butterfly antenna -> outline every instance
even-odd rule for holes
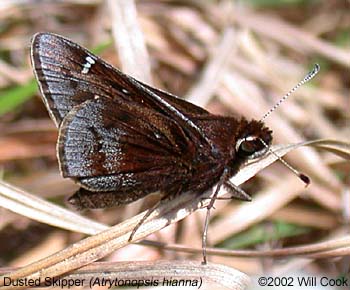
[[[320,69],[320,68],[319,64],[315,64],[314,68],[305,76],[303,80],[302,80],[286,94],[262,117],[260,121],[263,121],[278,107],[292,94],[301,86],[308,82],[309,81],[316,76]]]
[[[309,81],[316,76],[320,69],[320,66],[317,64],[315,64],[314,68],[294,87],[284,96],[262,117],[260,121],[262,122],[263,121],[278,107],[292,94],[301,86]],[[310,183],[310,178],[293,167],[274,152],[268,146],[261,138],[260,140],[270,153],[277,157],[280,162],[290,170],[299,178],[304,182],[307,187]]]

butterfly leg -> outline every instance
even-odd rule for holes
[[[165,202],[166,202],[172,199],[178,195],[182,190],[182,186],[179,186],[176,190],[168,193],[163,196],[159,202],[158,202],[153,206],[149,209],[147,211],[140,221],[137,224],[134,228],[128,240],[130,242],[131,242],[135,234],[140,227],[145,221],[152,213],[156,208]]]
[[[227,199],[225,198],[218,198],[218,194],[221,187],[222,186],[223,186],[230,192],[231,196],[229,199],[235,198],[246,201],[251,201],[251,197],[240,188],[229,181],[227,173],[227,170],[225,169],[223,174],[217,185],[216,189],[207,208],[207,212],[205,222],[204,229],[202,237],[202,242],[203,260],[202,264],[207,264],[206,252],[207,246],[207,235],[209,223],[210,211],[213,207],[214,209],[214,204],[216,199]]]
[[[228,170],[226,167],[217,185],[214,193],[209,204],[208,203],[204,227],[202,238],[202,248],[203,260],[202,264],[204,265],[207,264],[206,250],[207,248],[207,236],[209,223],[210,211],[214,206],[215,200],[216,200],[221,187],[223,185],[227,182],[228,178]]]
[[[237,199],[245,201],[250,201],[252,200],[250,195],[248,194],[238,186],[227,180],[224,184],[225,189],[232,195],[226,199]]]
[[[217,197],[216,200],[229,200],[236,199],[244,201],[250,201],[252,200],[251,196],[244,191],[238,186],[227,180],[223,185],[228,192],[231,196],[227,197]],[[201,200],[212,199],[209,197],[202,197]]]

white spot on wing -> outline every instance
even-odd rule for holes
[[[81,72],[84,74],[87,74],[89,71],[92,65],[95,64],[95,60],[90,56],[88,56],[85,58],[86,62],[83,66],[83,68]]]
[[[95,64],[95,61],[92,57],[88,56],[86,57],[86,61],[90,63],[91,64]]]

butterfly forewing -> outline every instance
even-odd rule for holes
[[[32,61],[35,73],[39,82],[44,101],[51,116],[58,127],[65,116],[74,106],[78,105],[87,100],[92,99],[97,95],[112,98],[117,101],[133,101],[158,111],[169,114],[169,108],[159,101],[158,97],[162,98],[172,106],[179,109],[184,115],[205,114],[209,114],[206,110],[184,101],[170,94],[146,85],[138,81],[114,68],[84,48],[60,36],[49,33],[40,33],[34,36],[32,46]],[[174,118],[179,118],[175,114]]]
[[[52,118],[58,127],[66,114],[75,106],[89,99],[93,99],[94,95],[104,93],[102,91],[80,76],[82,69],[82,65],[85,61],[87,53],[76,48],[74,44],[69,45],[65,45],[65,39],[59,38],[49,34],[38,34],[33,38],[32,51],[32,61],[35,73],[37,77],[45,104]]]

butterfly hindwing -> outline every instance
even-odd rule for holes
[[[161,114],[148,109],[137,106],[133,103],[119,103],[109,99],[100,98],[86,101],[72,109],[63,120],[60,130],[58,145],[58,153],[61,171],[64,177],[80,178],[86,178],[155,171],[162,170],[168,174],[168,169],[176,165],[181,172],[188,158],[193,159],[196,152],[193,143],[186,135],[177,123]],[[176,174],[176,168],[171,170]]]

